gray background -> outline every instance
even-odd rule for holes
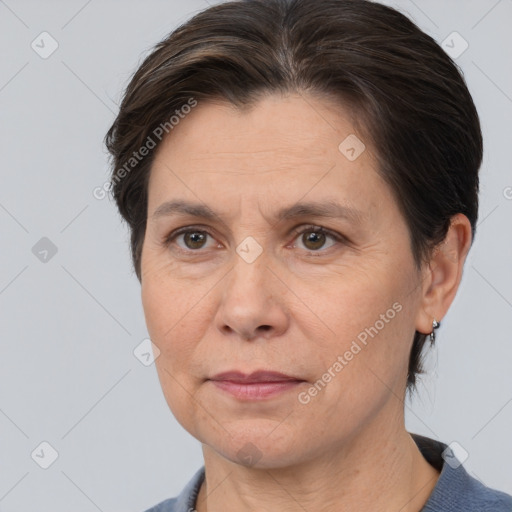
[[[58,512],[139,511],[178,493],[202,463],[200,444],[178,425],[163,398],[154,366],[144,366],[132,353],[147,336],[140,300],[140,287],[130,265],[128,235],[110,199],[96,200],[91,192],[108,179],[107,155],[101,144],[130,75],[154,45],[180,23],[209,4],[204,0],[170,1],[54,1],[0,0],[0,107],[1,111],[0,266],[1,355],[0,360],[0,510],[4,512],[43,510]],[[510,332],[512,313],[512,178],[510,153],[512,110],[511,0],[445,1],[405,1],[385,2],[399,8],[439,42],[457,30],[470,45],[456,60],[462,68],[482,119],[486,153],[481,173],[481,206],[477,237],[469,256],[459,292],[438,334],[438,345],[426,359],[429,372],[412,403],[406,403],[407,429],[447,442],[457,441],[469,454],[464,467],[487,485],[512,493],[512,342]],[[60,45],[53,54],[44,60],[30,45],[46,30]],[[31,454],[45,440],[58,452],[58,459],[46,470],[38,465],[51,455],[47,448],[32,458]],[[43,261],[35,254],[45,236],[58,248]]]

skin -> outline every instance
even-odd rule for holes
[[[243,113],[224,103],[202,102],[171,131],[158,150],[149,181],[147,226],[141,261],[141,295],[148,331],[160,353],[155,362],[165,399],[179,423],[202,444],[207,476],[196,503],[197,512],[294,511],[419,511],[427,500],[440,474],[424,459],[404,425],[404,401],[408,359],[415,330],[430,334],[434,317],[440,322],[455,297],[471,240],[470,221],[462,214],[455,216],[445,241],[418,273],[411,253],[408,229],[389,187],[379,178],[373,147],[355,128],[347,111],[312,96],[292,95],[284,97],[271,95],[260,99],[252,109]],[[293,389],[262,401],[240,401],[216,387],[208,378],[221,371],[236,370],[249,373],[257,369],[274,370],[306,380]],[[360,333],[377,322],[396,302],[403,306],[333,378],[306,405],[298,400],[298,393],[309,390],[350,346]],[[342,218],[298,217],[277,222],[271,217],[279,209],[305,200],[322,202],[332,198],[361,212],[361,224]],[[219,214],[213,221],[184,215],[153,217],[155,211],[164,201],[183,199],[206,204]],[[352,162],[337,147],[350,134],[357,134],[367,148]],[[248,237],[254,237],[263,252],[250,264],[235,249]],[[315,241],[310,231],[295,235],[292,229],[318,225],[346,237],[341,243],[327,235]],[[188,235],[180,234],[167,247],[161,240],[183,226],[192,226]],[[242,449],[249,450],[253,460],[244,460],[238,453]],[[198,230],[209,233],[204,239],[192,237]]]

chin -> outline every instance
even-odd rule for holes
[[[221,422],[226,428],[227,432],[222,428],[221,433],[222,438],[211,439],[211,433],[201,441],[218,454],[234,463],[248,468],[265,469],[278,468],[296,464],[300,455],[297,451],[297,447],[305,445],[304,441],[300,441],[290,432],[289,427],[269,420],[255,419],[226,424]]]

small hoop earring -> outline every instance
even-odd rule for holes
[[[430,336],[430,342],[432,345],[435,341],[435,328],[436,330],[439,326],[440,328],[440,322],[438,322],[434,317],[432,324],[432,331],[429,336]]]

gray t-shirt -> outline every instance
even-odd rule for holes
[[[438,480],[427,502],[420,512],[512,512],[512,496],[505,493],[486,486],[468,473],[448,448],[446,444],[421,435],[410,433],[421,452],[427,461],[441,473]],[[204,465],[194,475],[177,497],[168,499],[156,505],[144,512],[195,512],[196,499],[201,485],[205,478]],[[447,449],[444,459],[442,453]],[[445,462],[445,458],[450,462]]]

